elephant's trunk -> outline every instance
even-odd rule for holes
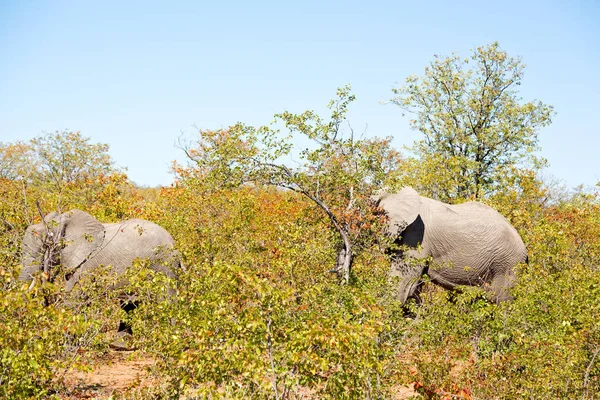
[[[43,258],[41,233],[33,227],[29,227],[24,236],[22,244],[22,263],[23,267],[18,278],[23,281],[28,281],[32,279],[34,274],[41,270]]]
[[[25,281],[31,280],[34,274],[40,271],[43,271],[49,275],[51,267],[56,263],[55,255],[60,243],[61,236],[57,230],[49,230],[44,224],[38,224],[28,228],[24,236],[22,244],[22,263],[23,267],[20,274],[19,279]]]

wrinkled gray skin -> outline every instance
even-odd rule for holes
[[[408,298],[414,298],[419,302],[418,293],[422,283],[421,278],[426,273],[433,282],[447,289],[452,289],[459,285],[480,286],[490,293],[496,301],[503,301],[510,298],[508,291],[515,281],[514,265],[528,261],[526,249],[518,233],[503,216],[490,207],[477,202],[471,202],[455,205],[450,205],[421,196],[412,188],[406,187],[396,193],[379,195],[376,199],[378,205],[389,217],[387,232],[398,244],[409,248],[405,251],[397,251],[392,255],[391,276],[399,278],[397,296],[403,304]]]
[[[174,247],[174,240],[166,230],[154,223],[139,219],[134,219],[112,224],[102,224],[90,215],[80,210],[72,210],[62,214],[52,213],[47,215],[42,223],[29,226],[25,233],[22,244],[23,266],[20,276],[20,280],[31,280],[33,275],[45,266],[50,269],[59,259],[65,274],[66,290],[71,291],[84,272],[90,271],[101,265],[110,265],[117,274],[121,274],[138,258],[151,260],[149,267],[164,274],[170,278],[175,278],[180,265],[178,254]]]

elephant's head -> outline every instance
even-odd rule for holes
[[[43,270],[48,273],[51,267],[60,263],[67,274],[79,267],[103,243],[105,233],[104,226],[89,214],[79,210],[73,210],[62,214],[52,213],[47,215],[41,223],[29,226],[25,233],[22,243],[22,260],[23,268],[20,275],[20,280],[30,280],[37,271]]]
[[[421,198],[415,190],[409,187],[405,187],[399,191],[391,194],[387,193],[380,194],[374,197],[375,204],[387,214],[388,218],[388,234],[392,237],[397,237],[406,227],[414,222],[421,212]]]

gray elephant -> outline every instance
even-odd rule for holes
[[[24,281],[31,280],[37,272],[44,271],[50,280],[54,280],[58,271],[64,274],[66,291],[70,292],[85,272],[92,272],[101,265],[110,266],[117,276],[122,275],[135,259],[149,259],[149,268],[174,279],[181,265],[179,254],[174,248],[174,240],[168,232],[157,224],[141,219],[133,219],[117,223],[103,224],[90,215],[80,210],[72,210],[62,214],[50,213],[39,223],[28,227],[22,240],[22,269],[19,278]],[[127,312],[135,307],[131,302],[123,301],[123,307]],[[122,323],[118,330],[130,333],[129,327]],[[168,292],[173,295],[174,289],[169,288]],[[55,268],[59,262],[62,268]],[[129,298],[123,292],[123,299]],[[112,289],[118,290],[120,284]]]
[[[163,273],[170,278],[175,278],[180,265],[178,252],[174,249],[174,240],[168,232],[157,224],[141,219],[134,219],[112,224],[102,224],[89,214],[79,210],[72,210],[62,214],[52,213],[48,214],[41,223],[29,226],[25,233],[22,244],[23,267],[20,276],[20,280],[30,280],[37,271],[44,270],[51,275],[51,268],[60,261],[65,276],[66,290],[70,291],[79,280],[82,274],[103,265],[112,267],[117,274],[123,274],[136,258],[149,259],[151,269]]]
[[[419,301],[418,294],[422,283],[421,278],[426,273],[432,281],[448,290],[462,285],[483,287],[497,301],[503,301],[510,298],[508,291],[515,283],[515,264],[527,262],[527,251],[518,233],[503,216],[490,207],[478,202],[471,202],[455,205],[450,205],[428,198],[420,196],[414,189],[406,187],[396,193],[379,195],[375,198],[377,206],[388,215],[387,232],[401,250],[392,251],[391,276],[399,278],[397,295],[402,304],[411,297]]]

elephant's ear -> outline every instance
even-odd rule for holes
[[[104,226],[93,217],[85,212],[78,210],[72,210],[65,213],[60,216],[60,223],[64,226],[63,231],[64,248],[61,253],[61,264],[68,269],[73,269],[78,267],[87,260],[94,251],[100,248],[104,240],[105,232]]]
[[[390,233],[395,234],[402,232],[406,227],[416,220],[419,215],[421,208],[421,198],[415,190],[409,187],[405,187],[397,193],[384,195],[379,202],[379,206],[385,210],[389,218],[389,227]]]
[[[51,212],[44,217],[44,221],[49,224],[52,220],[53,221],[56,223],[58,223],[58,218],[56,218],[60,215],[58,213],[53,211],[54,212]]]

